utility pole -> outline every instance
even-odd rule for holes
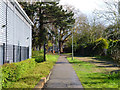
[[[72,59],[73,61],[74,53],[73,42],[73,31],[74,25],[68,25],[66,26],[71,26],[72,28]]]
[[[72,61],[73,59],[73,55],[74,57],[73,53],[74,55],[73,50],[73,27],[72,30]]]
[[[59,33],[59,29],[58,31],[58,55],[60,55],[59,43],[59,38],[60,34]]]

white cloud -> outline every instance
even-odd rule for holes
[[[102,7],[103,1],[104,0],[61,0],[60,3],[60,4],[64,5],[65,4],[69,4],[74,6],[82,12],[86,14],[90,14],[96,9],[100,9]]]

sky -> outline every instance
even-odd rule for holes
[[[61,0],[60,3],[60,4],[64,5],[65,4],[73,5],[74,6],[78,9],[83,13],[87,15],[87,16],[91,15],[94,10],[97,9],[98,10],[103,8],[104,7],[104,3],[103,0]]]

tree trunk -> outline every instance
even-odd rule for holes
[[[63,53],[63,42],[61,40],[59,43],[60,47],[59,45],[60,51],[60,53]]]
[[[53,46],[52,52],[54,55],[54,43]]]
[[[40,43],[39,46],[39,50],[41,50],[42,45]]]

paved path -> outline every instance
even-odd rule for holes
[[[50,77],[50,80],[46,83],[45,88],[83,88],[74,70],[72,67],[72,66],[67,60],[65,56],[60,56],[57,62],[52,71],[52,73]]]

